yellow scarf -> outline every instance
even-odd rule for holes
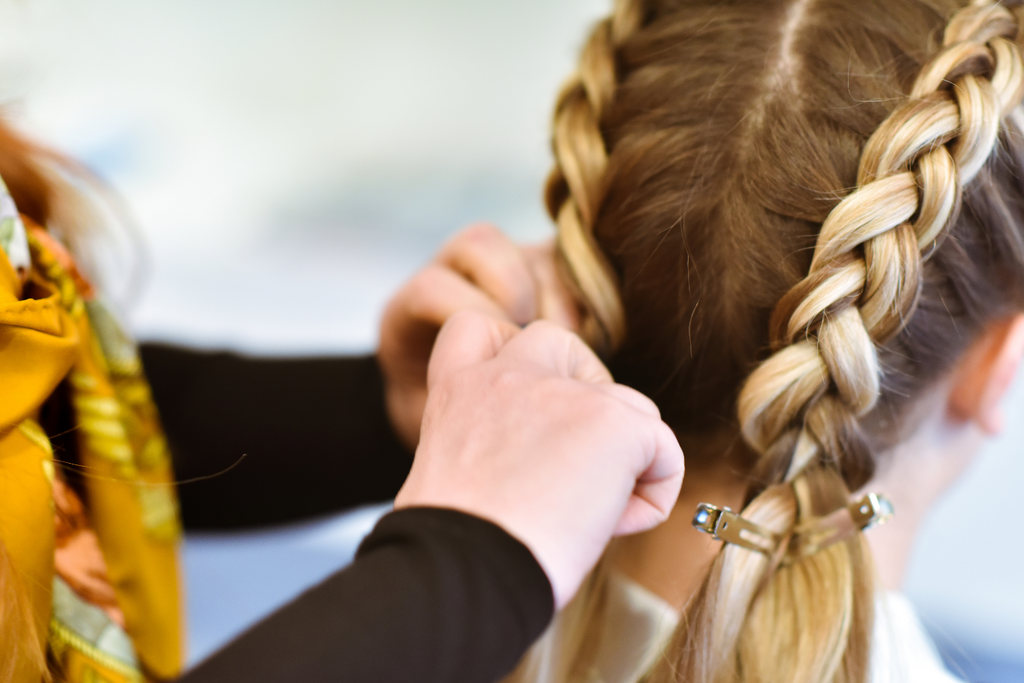
[[[68,254],[41,228],[29,225],[27,237],[32,264],[26,281],[0,252],[0,537],[30,598],[38,625],[57,664],[56,678],[72,683],[124,683],[171,678],[179,673],[184,656],[180,618],[182,603],[177,552],[180,529],[170,460],[157,415],[134,345],[78,275]],[[89,523],[96,533],[126,626],[122,632],[105,623],[54,576],[54,518],[52,485],[55,462],[49,439],[36,421],[41,406],[60,383],[66,381],[74,413],[80,469],[83,473]]]

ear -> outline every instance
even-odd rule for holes
[[[1000,404],[1011,384],[1024,355],[1024,314],[1018,314],[997,321],[989,325],[982,334],[968,349],[958,364],[950,394],[949,409],[952,416],[964,421],[973,421],[986,433],[992,435],[999,433],[1003,429],[1004,417]]]

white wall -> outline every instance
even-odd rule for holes
[[[380,306],[390,292],[455,228],[474,219],[493,219],[522,239],[549,234],[538,193],[548,164],[547,121],[557,86],[570,69],[585,27],[605,10],[605,0],[523,0],[501,3],[460,0],[174,0],[27,0],[0,4],[0,96],[28,128],[91,165],[126,194],[151,246],[147,289],[130,317],[137,334],[274,353],[372,349]],[[1024,387],[1019,385],[1008,404],[1009,429],[933,516],[917,547],[907,590],[932,625],[975,651],[1024,660],[1024,538],[1013,504],[1024,478]]]
[[[0,5],[0,91],[31,128],[90,164],[128,196],[151,245],[154,264],[150,289],[133,319],[139,333],[268,350],[326,350],[369,347],[374,343],[376,310],[384,295],[461,223],[487,217],[521,236],[545,235],[549,227],[540,207],[540,185],[548,164],[547,122],[556,89],[571,67],[584,25],[600,14],[602,1],[477,3],[454,0],[378,0],[374,2],[205,0],[142,2],[130,0],[30,0]],[[288,308],[298,291],[310,310],[345,310],[346,324],[308,323],[309,313]],[[258,297],[284,318],[258,320],[244,304]],[[366,250],[394,255],[388,263],[367,266]]]

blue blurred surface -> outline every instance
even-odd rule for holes
[[[360,541],[392,506],[388,503],[358,509],[338,516],[280,528],[244,533],[222,534],[188,534],[184,549],[184,559],[187,582],[188,646],[190,665],[200,661],[246,627],[351,562]]]

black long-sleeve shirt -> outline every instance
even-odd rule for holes
[[[268,617],[183,677],[182,683],[386,682],[391,683],[491,683],[508,673],[534,640],[542,633],[554,611],[549,581],[527,548],[496,526],[479,518],[450,510],[421,508],[397,511],[385,516],[361,546],[355,562]]]
[[[262,359],[221,352],[212,353],[156,344],[142,344],[141,356],[173,455],[177,480],[182,481],[205,477],[231,469],[218,476],[182,485],[178,490],[186,529],[232,529],[281,523],[393,498],[409,473],[413,456],[396,439],[385,412],[381,374],[374,357]]]
[[[551,585],[528,548],[493,523],[452,510],[417,508],[387,514],[361,545],[355,562],[275,612],[185,675],[182,683],[269,683],[278,681],[489,682],[504,676],[549,622],[554,610]],[[247,457],[224,475],[179,487],[186,528],[234,528],[281,522],[393,497],[408,472],[412,457],[395,439],[385,414],[380,373],[373,357],[288,360],[253,359],[225,353],[210,354],[157,345],[143,345],[143,359],[174,455],[178,480],[207,476],[231,466],[244,453]]]

